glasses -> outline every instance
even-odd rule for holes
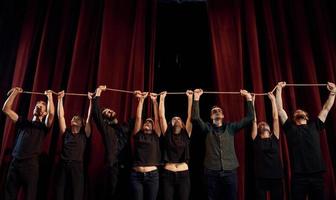
[[[218,108],[216,108],[212,110],[211,113],[213,114],[222,113],[222,110]]]

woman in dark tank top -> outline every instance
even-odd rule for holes
[[[164,167],[162,174],[162,178],[161,182],[162,184],[163,200],[171,200],[175,197],[179,200],[188,200],[190,191],[190,183],[188,163],[189,159],[189,141],[192,130],[191,116],[191,112],[193,97],[193,92],[189,90],[186,93],[188,100],[188,115],[186,125],[182,122],[181,118],[176,116],[172,118],[171,122],[168,125],[165,116],[165,107],[164,103],[167,92],[162,92],[160,96],[159,112],[160,124],[163,135],[162,144]]]
[[[282,181],[283,175],[283,171],[279,151],[279,134],[280,130],[279,126],[278,113],[276,105],[275,97],[272,93],[268,93],[268,96],[271,101],[272,105],[273,131],[271,131],[270,126],[266,122],[262,121],[257,124],[256,113],[254,119],[252,129],[252,134],[255,163],[256,190],[256,199],[261,200],[267,199],[266,191],[269,191],[271,196],[271,200],[283,200],[283,185]],[[253,104],[254,102],[254,96],[253,98]]]
[[[83,199],[84,191],[84,182],[83,161],[84,153],[87,139],[91,137],[91,127],[90,123],[91,117],[92,97],[92,93],[88,93],[89,105],[88,112],[88,116],[85,122],[81,116],[75,115],[71,120],[71,126],[67,129],[64,113],[63,103],[64,91],[63,91],[58,94],[57,116],[58,114],[60,132],[63,138],[63,142],[62,149],[60,165],[56,187],[56,199],[61,200],[65,199],[66,193],[66,187],[70,186],[71,190],[72,199]]]
[[[135,91],[135,95],[138,100],[138,104],[136,112],[135,124],[132,137],[133,143],[133,170],[130,177],[133,199],[140,200],[146,199],[147,200],[156,200],[158,192],[159,186],[159,175],[157,166],[160,164],[161,157],[159,140],[161,132],[159,124],[158,111],[157,94],[151,92],[150,96],[154,109],[154,121],[150,118],[146,119],[142,125],[142,113],[144,101],[147,98],[148,94],[147,92]]]

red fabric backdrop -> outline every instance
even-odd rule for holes
[[[72,1],[62,0],[23,0],[7,1],[0,3],[0,35],[1,39],[0,72],[1,103],[5,101],[5,93],[13,86],[20,86],[27,90],[42,91],[48,89],[83,93],[94,90],[97,85],[106,83],[110,88],[156,90],[153,85],[154,71],[154,55],[156,23],[156,0],[76,0]],[[209,30],[211,34],[214,88],[223,91],[234,91],[244,88],[255,91],[269,91],[280,80],[296,83],[313,83],[331,81],[335,82],[336,60],[336,17],[334,11],[336,6],[333,0],[299,0],[295,1],[287,0],[278,1],[256,0],[208,0]],[[239,199],[252,199],[253,181],[253,166],[249,131],[236,136],[236,150],[240,164],[238,181]],[[327,171],[325,180],[327,199],[336,199],[335,153],[336,139],[336,113],[334,105],[327,120],[326,133],[321,134],[321,145],[327,165]],[[290,112],[299,107],[305,108],[313,116],[317,115],[327,96],[326,88],[285,88],[285,108]],[[39,199],[47,199],[52,193],[53,176],[61,145],[56,121],[53,129],[46,139],[42,156],[43,163],[42,182],[43,188],[39,192]],[[100,136],[94,128],[90,147],[86,199],[94,199],[100,195],[101,172],[103,165],[104,147]],[[0,162],[0,193],[3,194],[3,186],[12,148],[14,135],[14,125],[1,113],[0,118],[0,127],[2,131]],[[119,115],[120,122],[127,119],[134,113],[135,103],[133,96],[118,93],[106,92],[102,98],[102,105],[112,107]],[[237,120],[244,115],[244,100],[237,96],[218,96],[218,104],[222,106],[227,120]],[[87,99],[80,97],[65,97],[65,114],[68,121],[73,114],[86,115],[88,103]],[[13,108],[24,116],[31,117],[33,105],[40,96],[20,95]],[[284,187],[289,193],[290,167],[285,137],[281,135],[282,156],[286,175]],[[270,120],[268,99],[258,98],[255,104],[259,120]]]

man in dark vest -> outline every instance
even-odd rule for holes
[[[208,200],[218,200],[220,199],[237,200],[237,174],[236,170],[239,165],[235,152],[234,143],[234,135],[241,129],[249,125],[253,120],[253,112],[252,97],[250,93],[245,90],[240,91],[241,95],[245,97],[247,102],[247,116],[238,122],[223,122],[224,116],[221,108],[215,105],[211,110],[211,117],[212,123],[206,123],[200,118],[199,103],[200,97],[204,92],[200,89],[196,89],[194,92],[194,98],[192,116],[193,123],[200,128],[202,133],[206,134],[205,145],[206,150],[204,163],[205,169],[205,182],[207,186]]]

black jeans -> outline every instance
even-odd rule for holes
[[[158,192],[159,186],[159,175],[158,170],[154,170],[154,171],[143,173],[133,171],[130,176],[131,191],[134,200],[156,200]]]
[[[310,200],[323,200],[325,199],[324,190],[324,173],[313,173],[315,174],[310,174],[298,175],[294,174],[291,181],[291,186],[292,200],[305,200],[307,195],[308,196]]]
[[[189,171],[174,172],[166,170],[162,171],[161,179],[163,195],[163,199],[166,200],[173,200],[175,196],[176,198],[174,199],[183,200],[187,200],[189,199],[190,189],[190,182]]]
[[[261,179],[256,179],[256,199],[259,200],[266,200],[267,198],[266,192],[268,191],[270,192],[271,200],[283,200],[283,184],[282,179],[263,179],[259,178]]]
[[[5,200],[16,200],[20,187],[22,186],[24,190],[26,198],[26,200],[36,200],[37,186],[38,182],[39,170],[39,163],[38,158],[34,158],[28,159],[18,160],[14,158],[11,162],[9,168],[6,181],[5,196]]]
[[[205,182],[207,189],[208,196],[208,200],[219,200],[223,199],[228,200],[236,200],[237,198],[237,174],[236,170],[215,170],[205,169]]]
[[[72,198],[70,199],[79,200],[83,200],[84,184],[83,164],[82,162],[74,161],[69,161],[61,160],[59,169],[58,178],[56,189],[57,200],[61,200],[65,199],[65,189],[68,188],[72,188],[68,191],[71,191]]]
[[[104,195],[106,200],[112,200],[116,199],[116,189],[118,181],[119,169],[118,164],[114,164],[113,166],[107,165],[105,168],[106,174],[104,182]]]

